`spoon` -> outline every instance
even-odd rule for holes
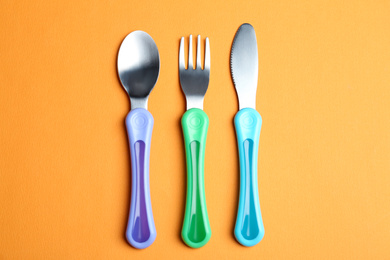
[[[160,64],[159,53],[156,45],[152,38],[146,33],[142,31],[135,31],[126,36],[120,47],[118,55],[117,64],[118,74],[122,85],[128,94],[131,102],[131,110],[125,120],[129,141],[131,158],[132,178],[132,182],[130,210],[126,233],[126,237],[128,241],[133,247],[141,249],[148,247],[153,243],[156,237],[156,232],[151,205],[149,181],[149,162],[151,138],[154,120],[151,114],[147,109],[148,96],[156,83],[159,75]]]

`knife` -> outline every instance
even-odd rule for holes
[[[240,26],[235,35],[231,49],[230,66],[233,82],[238,96],[239,104],[239,110],[235,116],[234,121],[237,138],[240,166],[240,185],[238,210],[234,233],[238,242],[245,246],[253,246],[260,242],[264,235],[264,228],[261,215],[258,191],[257,168],[258,148],[262,119],[260,115],[256,110],[256,95],[258,76],[258,56],[256,35],[252,25],[245,23]]]

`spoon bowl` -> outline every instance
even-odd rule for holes
[[[126,36],[121,45],[119,50],[117,64],[119,78],[123,87],[129,95],[131,102],[131,109],[133,109],[141,107],[147,109],[147,100],[150,93],[157,81],[159,75],[160,63],[159,53],[156,44],[150,35],[142,31],[135,31]]]

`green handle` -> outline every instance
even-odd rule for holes
[[[182,120],[187,166],[187,190],[185,214],[182,231],[182,238],[187,245],[194,248],[198,248],[204,246],[209,240],[211,236],[211,231],[208,216],[206,204],[204,182],[204,160],[205,148],[208,126],[209,122],[208,117],[204,111],[196,108],[192,108],[184,113]]]

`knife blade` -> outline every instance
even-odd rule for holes
[[[256,95],[258,76],[258,56],[256,35],[253,27],[249,24],[242,24],[236,33],[232,46],[231,53],[231,73],[238,97],[239,101],[239,108],[242,109],[246,107],[255,109],[256,105]]]
[[[255,110],[256,104],[256,95],[258,76],[258,56],[256,35],[252,25],[245,23],[240,26],[235,35],[232,46],[230,64],[232,78],[238,96],[239,104],[239,112],[235,115],[234,122],[236,131],[240,165],[240,182],[239,201],[236,221],[234,233],[238,242],[245,246],[253,246],[260,242],[264,235],[264,228],[260,208],[258,191],[257,170],[258,148],[262,119],[259,113]]]

